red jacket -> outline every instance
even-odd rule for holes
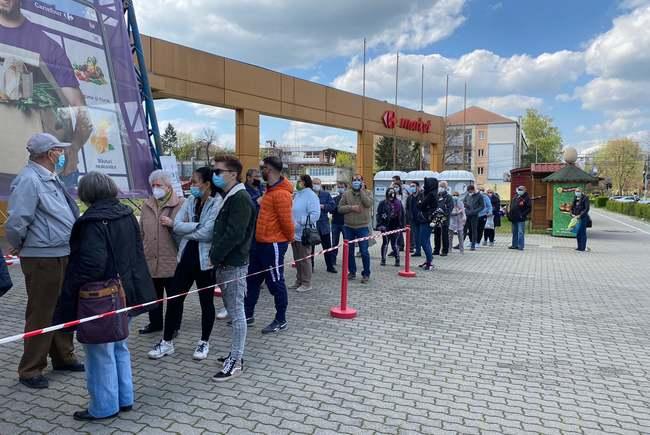
[[[286,178],[282,178],[279,182],[273,186],[268,186],[266,191],[263,196],[256,227],[256,241],[261,243],[290,242],[294,240],[294,226],[292,214],[292,200],[293,186]]]

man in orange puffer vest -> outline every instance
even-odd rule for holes
[[[259,297],[261,284],[265,281],[270,292],[274,298],[276,313],[275,319],[262,330],[263,334],[278,332],[287,328],[286,311],[288,304],[287,288],[284,279],[284,259],[289,243],[294,240],[294,226],[292,214],[292,199],[293,185],[281,175],[283,165],[281,160],[277,157],[272,156],[263,159],[262,176],[268,185],[261,202],[256,227],[255,240],[251,247],[245,302],[246,321],[249,326],[254,323],[254,310]]]

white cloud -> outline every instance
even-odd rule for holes
[[[580,126],[576,127],[575,132],[581,134],[586,132],[587,131],[587,127],[584,125],[578,125]]]
[[[574,95],[572,95],[565,93],[560,94],[556,95],[555,100],[561,102],[568,102],[576,100],[578,98]]]
[[[465,21],[462,12],[466,0],[405,0],[398,2],[391,0],[358,1],[332,0],[325,2],[314,2],[299,0],[219,0],[195,0],[189,1],[167,0],[134,1],[142,32],[207,51],[257,64],[277,68],[307,67],[331,56],[348,56],[361,52],[363,36],[367,37],[369,47],[412,50],[421,48],[448,36]]]
[[[576,89],[576,95],[581,99],[583,108],[589,110],[614,111],[631,110],[644,107],[647,108],[650,100],[650,81],[644,82],[634,82],[616,78],[603,78],[599,77],[594,79],[585,85]]]
[[[464,81],[468,82],[468,93],[470,98],[479,99],[502,97],[508,96],[513,103],[517,100],[513,96],[531,93],[541,94],[556,91],[564,84],[575,82],[584,71],[583,54],[566,50],[553,53],[545,53],[535,57],[520,55],[505,58],[486,50],[476,50],[457,59],[444,57],[438,54],[400,56],[398,104],[419,109],[420,94],[421,64],[425,69],[425,99],[437,98],[435,106],[439,108],[446,75],[450,74],[450,93],[457,94],[461,93]],[[383,100],[394,101],[396,58],[394,54],[385,54],[370,60],[366,66],[366,95]],[[357,59],[353,59],[345,73],[334,79],[332,83],[334,87],[360,93],[362,84],[363,65]],[[541,105],[541,100],[537,97],[528,97],[526,104]],[[495,103],[503,100],[492,100],[495,106],[504,107]],[[442,113],[438,110],[434,113]]]
[[[514,94],[505,96],[481,98],[472,103],[472,104],[503,115],[517,116],[523,113],[527,108],[539,108],[544,104],[544,100],[541,98]]]
[[[224,120],[233,120],[233,123],[235,118],[235,110],[199,104],[197,103],[189,103],[190,107],[193,108],[195,114],[198,116]]]
[[[650,5],[650,0],[623,0],[620,5],[621,10],[622,9],[635,9],[646,5]]]
[[[614,20],[612,29],[594,39],[586,50],[587,71],[591,74],[606,78],[616,78],[628,80],[647,80],[650,72],[650,27],[650,3]]]
[[[503,4],[502,2],[498,2],[496,3],[491,5],[491,9],[494,11],[495,11],[499,10],[503,8]]]
[[[356,149],[356,133],[295,121],[291,121],[288,128],[283,134],[279,141],[279,144],[289,146],[300,146],[304,145],[313,146],[319,146],[325,148],[332,148],[341,150],[354,152]]]

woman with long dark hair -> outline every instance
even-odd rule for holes
[[[222,201],[221,196],[215,196],[217,189],[212,180],[213,170],[208,167],[201,167],[192,174],[191,195],[184,203],[174,220],[173,230],[177,235],[182,236],[178,251],[178,264],[167,296],[171,296],[187,292],[195,282],[198,289],[205,289],[198,292],[202,315],[202,333],[193,355],[193,359],[202,360],[208,357],[209,339],[215,320],[215,312],[213,291],[215,282],[214,269],[210,262],[209,255],[212,244],[214,223]],[[174,353],[173,335],[180,327],[185,295],[177,298],[169,300],[165,318],[163,338],[147,355],[152,359],[158,359]]]

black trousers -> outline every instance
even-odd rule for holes
[[[396,259],[396,262],[399,263],[399,251],[397,241],[398,240],[397,236],[402,233],[397,233],[395,234],[391,234],[387,236],[382,236],[381,254],[381,258],[384,262],[386,259],[386,255],[389,244],[391,248],[393,255]]]
[[[214,290],[215,278],[213,269],[201,271],[197,244],[188,244],[176,269],[171,286],[168,290],[168,297],[187,292],[195,282],[198,289],[206,288],[198,292],[202,314],[201,319],[202,331],[201,340],[208,341],[214,325],[216,314],[214,303]],[[184,305],[185,295],[168,301],[167,312],[166,312],[163,337],[165,341],[172,341],[174,332],[180,328]]]
[[[477,235],[476,243],[478,243],[482,240],[485,227],[487,220],[487,216],[483,216],[478,218],[478,222]]]
[[[449,253],[449,226],[448,221],[446,223],[440,226],[434,226],[434,244],[433,255],[439,255],[440,253],[447,254]]]
[[[154,306],[156,307],[148,312],[150,324],[152,328],[158,330],[163,328],[163,304],[162,302]],[[172,284],[172,278],[153,278],[153,281],[157,299],[163,298],[166,290],[169,294],[169,290]],[[180,327],[180,321],[179,324]]]
[[[493,243],[495,239],[495,229],[486,229],[488,228],[484,229],[484,240],[487,241],[491,242]]]
[[[327,269],[333,269],[335,265],[336,261],[336,252],[334,251],[323,254],[325,261]],[[321,241],[321,246],[324,251],[332,247],[332,242],[331,233],[325,233],[327,234],[320,233]],[[314,263],[315,257],[311,256],[312,270],[314,267]],[[315,247],[312,247],[312,255],[315,253],[316,249]]]
[[[478,239],[478,223],[479,219],[478,216],[468,216],[466,221],[465,228],[464,227],[465,232],[464,237],[468,236],[471,243],[475,244],[480,242],[480,239]]]

